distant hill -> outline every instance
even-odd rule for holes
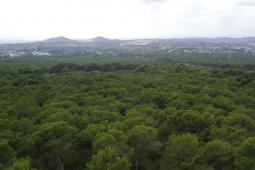
[[[117,45],[124,42],[127,42],[127,44],[143,44],[140,42],[145,42],[148,44],[147,42],[154,43],[163,43],[161,42],[167,43],[165,42],[172,43],[192,43],[196,44],[197,43],[220,43],[235,44],[239,43],[240,44],[255,44],[255,37],[234,38],[225,37],[213,38],[178,38],[158,39],[136,39],[128,40],[110,39],[100,36],[93,38],[89,39],[81,40],[70,39],[63,36],[59,36],[59,37],[50,38],[45,40],[33,42],[23,41],[18,41],[10,40],[12,41],[4,40],[0,40],[1,45],[2,44],[13,43],[13,44],[18,43],[27,43],[31,44],[32,43],[39,44],[43,43],[44,44],[48,44],[53,45],[51,44],[66,45],[70,44],[74,45],[77,44],[81,45],[82,44],[87,45],[91,44],[96,45],[94,44],[101,45],[99,44],[104,45],[104,44],[111,45]]]
[[[63,36],[59,36],[61,37],[57,37],[48,39],[42,41],[34,42],[37,46],[41,46],[42,45],[47,47],[54,46],[79,46],[83,44],[83,43],[77,40],[70,39]]]
[[[112,40],[101,36],[99,36],[94,38],[93,37],[92,41],[97,42],[108,42]]]
[[[41,42],[50,43],[67,43],[74,42],[74,40],[66,38],[67,37],[62,36],[58,37],[47,39]]]

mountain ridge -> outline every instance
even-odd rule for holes
[[[199,37],[179,38],[150,38],[130,39],[110,39],[102,36],[98,36],[93,38],[87,39],[74,39],[68,38],[64,36],[56,36],[58,37],[54,37],[42,40],[32,41],[21,41],[23,42],[18,41],[15,43],[15,40],[10,41],[6,40],[0,41],[1,44],[18,44],[35,43],[87,43],[91,42],[95,43],[118,42],[128,42],[145,40],[156,41],[195,41],[219,43],[240,43],[238,42],[245,43],[255,43],[255,37],[243,37],[239,38],[233,37],[217,37],[213,38],[203,37]]]

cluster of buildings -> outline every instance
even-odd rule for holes
[[[50,53],[46,51],[41,51],[37,50],[29,51],[12,50],[0,49],[0,57],[11,57],[11,58],[23,56],[27,55],[38,56],[51,56],[51,53]]]

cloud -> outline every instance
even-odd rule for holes
[[[141,2],[148,3],[159,3],[167,1],[168,0],[140,0]]]
[[[43,0],[38,1],[30,0],[0,0],[0,17],[1,23],[0,38],[39,39],[62,35],[72,38],[90,38],[100,35],[111,38],[129,38],[178,37],[210,36],[208,37],[221,36],[255,36],[255,23],[253,22],[255,17],[255,0],[109,0],[105,1],[99,0]]]
[[[253,0],[243,0],[236,3],[236,4],[240,6],[253,7],[255,6],[255,1]]]

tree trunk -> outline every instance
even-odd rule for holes
[[[57,153],[55,153],[56,165],[56,170],[64,170],[64,166],[62,161],[60,157]]]
[[[135,158],[135,162],[136,166],[135,164],[136,168],[134,169],[138,170],[138,162],[137,158]]]

